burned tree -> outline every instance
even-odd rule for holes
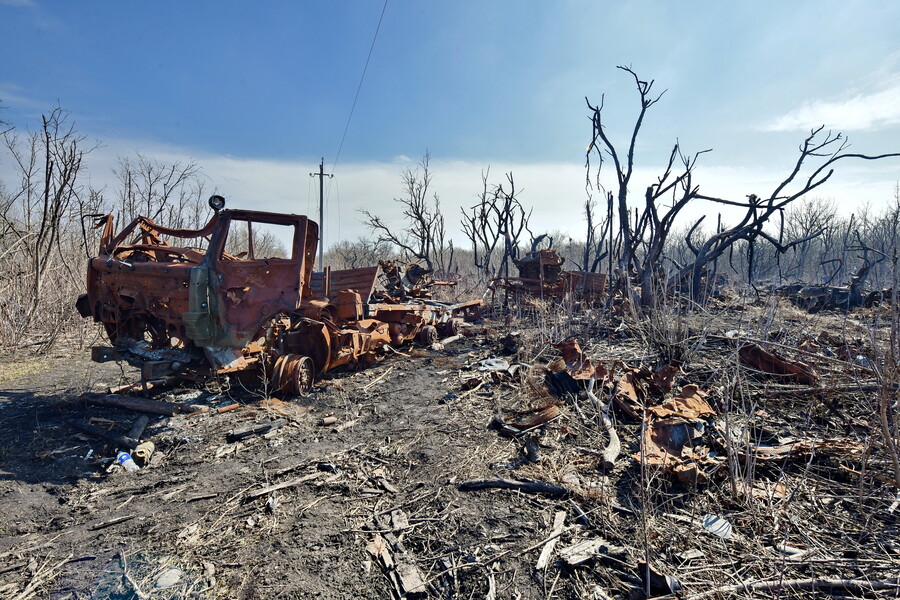
[[[93,149],[75,129],[66,111],[57,107],[47,115],[42,115],[41,130],[20,138],[12,129],[3,133],[4,144],[13,161],[18,182],[14,188],[10,189],[3,204],[8,209],[0,212],[5,233],[13,240],[7,252],[16,251],[10,258],[18,258],[13,272],[26,282],[15,301],[8,295],[4,310],[21,331],[25,331],[35,318],[46,292],[58,287],[48,283],[55,277],[60,277],[68,266],[65,260],[56,260],[63,255],[61,246],[73,201],[81,192],[79,180],[84,155]]]
[[[526,211],[517,197],[514,179],[512,172],[506,174],[508,185],[506,190],[501,183],[490,187],[488,183],[489,170],[482,174],[483,191],[478,195],[478,203],[466,210],[462,209],[462,229],[472,245],[474,265],[484,277],[488,279],[498,274],[509,275],[509,261],[517,259],[520,241],[525,231],[533,238],[528,226],[531,211]],[[502,253],[496,265],[493,261],[496,252]]]
[[[658,102],[665,92],[655,95],[651,92],[655,81],[642,81],[630,67],[619,67],[633,77],[639,95],[640,110],[633,126],[626,153],[623,157],[606,133],[603,118],[603,97],[596,107],[586,98],[591,115],[593,132],[586,158],[588,185],[602,188],[600,180],[604,161],[610,158],[615,169],[616,181],[615,198],[610,191],[610,200],[614,202],[618,220],[618,236],[609,249],[617,254],[618,281],[613,282],[629,296],[634,282],[640,285],[640,304],[647,307],[654,304],[660,291],[659,284],[664,272],[662,264],[663,251],[677,216],[687,204],[698,196],[699,188],[693,184],[693,173],[700,155],[710,150],[688,155],[683,152],[678,142],[673,146],[663,173],[645,192],[644,206],[641,212],[636,209],[633,218],[629,206],[629,187],[634,171],[635,147],[648,109]],[[591,181],[591,156],[595,152],[599,159],[594,182]],[[659,207],[664,198],[671,198],[672,204],[661,215]]]
[[[116,216],[121,223],[128,222],[140,215],[153,219],[163,218],[177,227],[200,227],[209,216],[203,182],[197,178],[200,169],[194,161],[166,163],[150,158],[138,153],[135,158],[120,157],[113,172],[119,181],[119,188],[116,197]]]
[[[408,258],[424,261],[431,272],[435,270],[446,274],[452,269],[455,251],[451,240],[447,240],[444,219],[440,207],[439,196],[431,190],[433,176],[430,166],[430,156],[427,151],[416,169],[407,168],[403,173],[404,196],[393,199],[402,205],[407,224],[400,232],[383,221],[382,217],[365,210],[361,211],[365,217],[364,223],[374,232],[378,234],[378,241],[395,245]],[[431,201],[428,193],[432,194]]]
[[[378,240],[372,240],[360,237],[356,242],[344,240],[332,245],[326,254],[325,263],[336,269],[356,269],[375,264],[389,254],[386,244]]]
[[[645,308],[652,308],[665,293],[677,286],[688,285],[695,300],[702,300],[706,294],[705,280],[712,265],[725,254],[733,252],[739,242],[747,253],[748,270],[752,272],[757,242],[765,242],[779,255],[819,235],[820,231],[812,232],[799,239],[785,239],[783,226],[775,233],[765,229],[774,216],[781,216],[789,205],[822,185],[832,176],[834,163],[847,158],[874,160],[900,155],[893,153],[873,156],[846,152],[848,141],[839,133],[823,133],[824,126],[813,130],[800,146],[800,155],[786,178],[765,199],[750,193],[744,202],[703,195],[694,181],[694,172],[699,158],[707,149],[693,154],[684,153],[678,142],[674,144],[662,173],[654,184],[647,187],[641,208],[629,204],[629,187],[634,171],[635,146],[648,110],[659,101],[664,93],[653,94],[654,81],[642,81],[630,67],[619,67],[632,76],[639,96],[640,108],[624,154],[620,153],[609,137],[604,126],[603,99],[596,107],[586,99],[592,122],[592,138],[588,149],[586,165],[588,186],[603,189],[601,178],[603,163],[610,160],[615,170],[615,191],[609,193],[615,205],[617,235],[610,241],[610,251],[614,253],[616,266],[613,283],[626,297],[632,297],[635,284],[640,290],[639,303]],[[686,264],[675,263],[664,253],[677,217],[685,207],[697,199],[724,205],[743,208],[747,211],[735,226],[717,225],[715,232],[701,243],[694,243],[694,235],[706,217],[701,217],[690,229],[685,240],[692,256]],[[664,267],[665,258],[674,264],[674,273],[668,272]],[[599,159],[596,170],[592,170],[591,158],[596,154]],[[663,200],[670,200],[668,206],[662,207]],[[818,163],[808,172],[809,163]]]
[[[597,216],[595,212],[596,204],[592,197],[589,189],[584,209],[586,226],[586,233],[581,266],[584,271],[597,273],[603,260],[608,257],[612,257],[611,249],[613,244],[612,231],[614,199],[612,193],[607,193],[606,198],[607,202],[605,214],[601,223],[596,223]],[[610,263],[607,270],[612,271]]]
[[[689,278],[695,299],[702,296],[702,280],[705,267],[731,249],[739,242],[745,242],[748,254],[748,268],[752,270],[754,245],[759,241],[767,242],[780,254],[821,234],[823,230],[811,232],[799,239],[785,240],[783,222],[777,235],[766,231],[765,227],[772,217],[778,215],[793,202],[821,186],[830,179],[834,172],[834,165],[842,159],[878,160],[890,157],[899,157],[900,153],[873,155],[845,152],[849,141],[840,133],[827,132],[823,134],[824,126],[812,129],[799,148],[799,156],[790,172],[765,199],[752,194],[748,195],[746,203],[697,194],[697,198],[723,204],[744,207],[746,211],[742,219],[735,225],[718,232],[698,247],[693,246],[690,240],[693,232],[704,219],[699,219],[688,234],[688,243],[695,255],[694,261],[680,270],[675,277],[682,279]],[[812,171],[806,176],[802,174],[809,165]],[[816,167],[808,164],[820,161]]]

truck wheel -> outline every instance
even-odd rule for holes
[[[312,360],[308,357],[296,354],[288,354],[278,358],[275,364],[270,385],[273,392],[285,397],[300,395],[310,390],[314,379],[314,368]]]
[[[460,334],[461,329],[461,325],[462,319],[454,317],[445,323],[440,326],[439,331],[443,337],[448,337]]]
[[[436,328],[431,325],[424,325],[415,336],[417,344],[424,347],[428,347],[438,341],[438,333]]]

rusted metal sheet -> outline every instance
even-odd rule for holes
[[[77,301],[78,312],[103,324],[115,348],[94,353],[97,360],[123,359],[141,367],[146,379],[185,374],[194,378],[256,370],[265,375],[273,390],[287,395],[303,392],[317,375],[351,362],[389,343],[397,345],[413,338],[422,343],[437,341],[438,328],[450,334],[458,318],[475,315],[481,301],[453,304],[431,301],[427,288],[435,284],[422,269],[389,263],[388,290],[375,291],[379,267],[312,274],[319,227],[305,216],[241,210],[220,210],[202,230],[182,230],[163,227],[141,216],[114,236],[112,216],[105,216],[96,223],[102,231],[98,256],[88,261],[87,292]],[[288,257],[255,256],[253,226],[275,225],[293,228]],[[248,251],[233,255],[226,251],[226,242],[238,230],[247,232]]]
[[[772,377],[804,385],[817,386],[820,381],[820,377],[816,369],[811,365],[798,361],[785,358],[773,351],[768,351],[753,343],[749,343],[742,346],[738,352],[741,362],[750,366]]]
[[[357,292],[361,295],[364,302],[368,302],[374,290],[379,269],[377,266],[354,269],[329,271],[328,288],[331,294],[344,290],[352,290]],[[311,283],[311,297],[316,298],[326,298],[326,272],[317,272],[312,274]]]
[[[575,288],[576,292],[585,297],[598,297],[602,296],[606,293],[607,277],[607,273],[597,273],[582,271],[572,272],[572,275],[578,278]]]

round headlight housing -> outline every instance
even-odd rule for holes
[[[209,206],[217,213],[225,207],[225,198],[220,195],[211,195],[208,201]]]

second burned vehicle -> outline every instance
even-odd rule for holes
[[[94,348],[94,360],[122,359],[141,367],[144,380],[178,375],[196,379],[222,374],[257,371],[282,395],[295,395],[308,389],[316,375],[352,362],[388,344],[398,345],[414,339],[424,345],[436,341],[440,332],[454,333],[461,319],[477,317],[481,301],[452,304],[434,301],[427,291],[427,274],[415,273],[415,289],[409,290],[404,265],[391,264],[392,271],[381,276],[391,282],[388,290],[376,290],[380,267],[313,273],[319,226],[305,216],[244,210],[225,210],[222,196],[209,199],[217,214],[200,230],[174,229],[158,225],[150,219],[140,216],[115,235],[111,214],[97,219],[102,232],[98,255],[88,262],[87,293],[78,298],[79,313],[103,324],[113,348]],[[271,242],[278,239],[291,240],[288,248],[276,253]]]

